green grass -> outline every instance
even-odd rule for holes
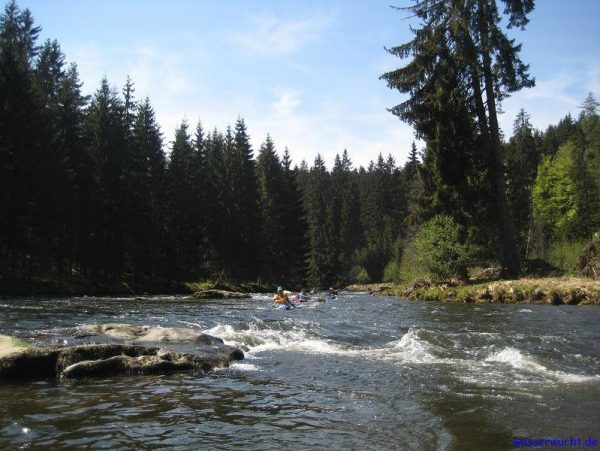
[[[546,259],[549,263],[565,272],[565,274],[572,275],[576,275],[576,264],[583,250],[586,243],[585,241],[560,241],[562,242],[553,243],[547,251]]]

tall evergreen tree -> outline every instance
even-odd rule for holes
[[[305,263],[307,251],[306,241],[307,233],[306,214],[304,210],[303,197],[297,183],[297,171],[291,168],[291,159],[288,150],[286,146],[282,160],[282,181],[281,204],[283,220],[282,240],[284,244],[283,253],[283,260],[285,263],[282,269],[285,277],[285,281],[289,282],[295,286],[300,286],[305,278]]]
[[[126,221],[126,186],[124,182],[127,160],[125,138],[126,140],[123,103],[105,77],[92,99],[85,122],[86,140],[90,154],[93,159],[98,183],[98,190],[95,205],[94,219],[96,226],[93,232],[94,242],[90,248],[97,271],[102,277],[115,278],[122,274],[125,257],[126,239],[123,226]]]
[[[128,237],[133,274],[154,278],[165,270],[166,237],[163,228],[165,221],[166,159],[162,145],[162,135],[152,107],[147,97],[137,110],[137,114],[131,130],[129,178],[128,182],[129,188],[130,210],[129,231]]]
[[[341,158],[336,156],[331,176],[334,193],[334,199],[335,205],[333,213],[334,218],[334,239],[337,238],[336,251],[336,272],[338,276],[339,282],[345,282],[352,265],[352,258],[355,252],[362,246],[363,230],[361,224],[360,202],[357,176],[352,167],[352,163],[345,148]]]
[[[329,176],[323,160],[318,154],[310,171],[305,194],[305,202],[307,214],[309,246],[307,266],[309,284],[316,287],[326,287],[333,284],[336,280],[335,267],[335,252],[331,211],[331,204]]]
[[[197,206],[197,200],[194,195],[195,165],[195,157],[190,135],[188,130],[189,124],[184,120],[176,130],[168,166],[169,216],[169,244],[173,274],[170,276],[180,279],[185,279],[197,277],[203,272],[201,257],[202,235],[198,233],[198,226],[193,220]]]
[[[227,192],[226,187],[224,153],[225,144],[223,135],[214,129],[205,143],[206,153],[206,176],[205,180],[206,198],[206,210],[211,213],[207,216],[206,229],[207,251],[206,263],[210,274],[218,277],[226,268],[225,256],[227,239]]]
[[[66,217],[62,225],[65,244],[67,263],[66,272],[71,273],[86,275],[93,266],[93,255],[92,250],[94,223],[95,194],[97,189],[93,161],[88,151],[84,130],[85,109],[90,97],[82,95],[81,90],[82,85],[76,66],[73,62],[68,68],[60,86],[58,94],[58,102],[60,106],[56,124],[60,148],[59,153],[64,159],[68,168],[68,176],[64,190],[63,207],[66,207]],[[65,241],[71,242],[68,246]]]
[[[513,130],[513,135],[506,146],[506,164],[507,196],[513,213],[512,215],[520,249],[524,257],[528,256],[528,243],[531,237],[532,223],[532,203],[531,192],[540,158],[541,148],[540,143],[529,121],[529,115],[522,108],[515,119]]]
[[[34,21],[28,9],[21,11],[13,0],[7,3],[0,18],[0,193],[0,272],[9,276],[30,276],[33,270],[32,264],[36,241],[32,225],[39,203],[37,199],[35,172],[40,159],[36,159],[38,115],[32,84],[32,63],[38,51],[37,38],[41,29],[34,26]]]
[[[240,231],[241,246],[237,255],[240,271],[240,278],[255,278],[258,274],[256,264],[260,243],[260,217],[258,195],[258,184],[256,170],[256,163],[245,122],[242,118],[238,118],[235,125],[234,138],[234,147],[240,167],[239,177],[240,179],[239,190],[233,194],[239,199],[239,218],[237,225]]]
[[[436,124],[461,121],[461,133],[453,136],[469,140],[461,146],[461,142],[450,142],[449,149],[459,156],[461,147],[469,153],[471,149],[483,148],[486,152],[481,159],[489,177],[490,190],[499,215],[498,227],[500,242],[498,255],[509,276],[517,276],[519,272],[519,259],[506,199],[502,153],[497,115],[497,102],[510,93],[534,84],[527,72],[528,68],[519,58],[520,46],[507,38],[500,26],[500,18],[495,0],[475,0],[468,2],[425,0],[408,9],[422,20],[422,27],[415,30],[415,37],[411,42],[387,50],[392,54],[401,58],[415,56],[412,62],[400,69],[381,75],[390,87],[410,95],[410,99],[390,111],[416,126],[418,134],[433,142],[443,140],[444,136],[436,132]],[[505,0],[509,28],[515,26],[523,28],[528,22],[527,15],[533,8],[533,0]],[[431,114],[437,110],[444,111],[446,120]],[[441,145],[433,146],[428,147],[443,156]],[[449,168],[441,165],[442,173],[449,172]],[[440,100],[440,95],[451,97]]]
[[[257,174],[259,193],[259,207],[261,215],[262,230],[260,259],[262,276],[270,281],[285,282],[285,267],[287,263],[285,256],[284,222],[293,219],[284,217],[283,204],[284,200],[283,187],[284,183],[282,166],[276,152],[274,143],[268,134],[260,149],[257,161]]]

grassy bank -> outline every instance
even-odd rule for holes
[[[346,288],[352,291],[370,291],[377,295],[391,295],[413,300],[432,301],[454,303],[504,303],[511,304],[522,303],[539,304],[600,305],[600,281],[584,278],[564,277],[551,277],[547,278],[525,278],[516,280],[494,281],[482,283],[458,284],[449,284],[445,283],[433,284],[423,281],[416,282],[412,284],[384,284],[352,285]]]

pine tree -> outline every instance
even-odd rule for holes
[[[330,183],[329,176],[323,160],[318,154],[310,171],[305,194],[305,202],[307,215],[309,246],[307,266],[309,285],[317,287],[326,287],[333,284],[336,280],[333,229],[331,211]]]
[[[95,201],[94,195],[97,189],[93,161],[88,151],[84,130],[85,108],[89,100],[89,96],[83,96],[81,92],[82,85],[78,74],[77,67],[74,63],[69,66],[63,79],[58,94],[58,102],[60,106],[56,123],[57,131],[60,137],[60,153],[67,164],[68,170],[67,182],[69,187],[64,191],[63,206],[67,207],[66,216],[62,225],[64,231],[62,235],[65,240],[63,253],[67,259],[67,266],[66,271],[70,274],[80,274],[85,276],[93,266],[92,255],[92,234],[95,227],[93,220],[95,216],[93,212]]]
[[[127,161],[126,148],[126,138],[123,103],[105,78],[96,92],[89,107],[85,123],[86,142],[96,170],[96,177],[98,181],[98,192],[96,193],[94,215],[93,219],[96,226],[92,232],[94,239],[88,249],[92,256],[91,262],[96,268],[96,273],[111,279],[119,277],[123,273],[125,257],[126,241],[123,225],[126,221],[126,186],[124,182]]]
[[[284,183],[282,167],[273,142],[268,134],[260,149],[257,161],[257,173],[259,197],[259,206],[262,228],[260,261],[262,276],[267,280],[283,284],[285,277],[285,267],[288,263],[285,259],[285,242],[283,228],[284,221],[293,219],[284,217],[283,204],[284,200],[283,187]]]
[[[499,215],[498,228],[500,239],[498,256],[509,276],[517,276],[519,272],[519,260],[506,199],[502,153],[497,115],[497,101],[524,87],[534,86],[527,72],[528,68],[519,58],[520,46],[509,40],[499,26],[500,18],[495,1],[481,0],[465,3],[425,0],[408,9],[422,20],[422,27],[415,30],[415,37],[411,42],[387,50],[394,55],[404,59],[411,55],[415,57],[406,67],[381,75],[390,87],[410,95],[410,99],[390,110],[416,127],[417,134],[428,141],[428,149],[438,154],[436,158],[443,157],[447,148],[459,157],[463,151],[468,160],[473,160],[472,153],[480,147],[487,151],[480,160],[489,175],[488,183]],[[527,15],[533,8],[533,0],[512,0],[505,2],[509,28],[515,26],[523,28],[528,22]],[[447,140],[435,124],[448,127],[453,139]],[[451,173],[453,168],[445,166],[448,160],[440,160],[441,174]],[[475,171],[479,171],[476,159],[471,165]],[[487,205],[491,199],[484,200]]]
[[[336,253],[336,272],[339,282],[346,282],[352,265],[352,258],[354,254],[362,245],[363,232],[360,220],[361,219],[359,192],[356,173],[352,168],[352,163],[345,148],[340,159],[337,155],[331,176],[336,195],[336,207],[333,212],[334,218],[334,230],[338,230],[334,234],[334,239],[337,238]]]
[[[227,194],[225,182],[225,174],[224,151],[225,145],[223,135],[214,129],[210,136],[206,141],[205,147],[206,151],[206,176],[205,181],[206,203],[206,211],[211,213],[207,216],[206,229],[206,264],[210,275],[219,276],[227,269],[225,265],[227,238]]]
[[[131,152],[129,172],[129,197],[131,201],[128,240],[131,251],[132,269],[136,276],[157,277],[164,270],[166,249],[166,237],[163,230],[163,226],[165,222],[166,160],[162,145],[162,135],[152,107],[148,98],[137,107],[137,114],[132,125],[130,144]]]
[[[36,104],[32,86],[32,63],[38,51],[36,44],[40,29],[34,26],[34,21],[28,9],[21,11],[14,0],[7,3],[0,18],[0,193],[0,272],[8,278],[12,276],[32,276],[32,257],[35,253],[36,238],[31,227],[39,205],[35,175],[39,161],[34,154],[38,141],[37,126],[39,122]]]
[[[253,152],[245,123],[242,118],[238,118],[235,126],[234,147],[240,167],[239,177],[240,177],[239,191],[233,194],[239,199],[239,219],[236,224],[239,230],[241,246],[237,256],[239,264],[241,278],[248,279],[256,277],[258,273],[256,266],[256,262],[259,251],[260,239],[260,213],[258,207],[258,185],[256,171],[256,163],[254,159]]]
[[[535,178],[538,165],[541,157],[540,144],[529,121],[529,115],[522,108],[514,121],[513,135],[506,146],[506,166],[507,196],[513,213],[512,215],[520,249],[524,257],[528,257],[528,242],[531,237],[532,223],[532,206],[531,191]]]
[[[202,235],[198,233],[197,224],[192,220],[196,217],[195,210],[198,206],[193,183],[196,177],[195,156],[188,128],[188,123],[184,120],[176,130],[168,166],[169,218],[169,248],[171,255],[170,259],[173,269],[172,277],[182,280],[197,277],[203,272],[201,256],[202,252]]]
[[[297,170],[291,168],[291,159],[288,150],[286,146],[282,160],[282,177],[283,181],[282,188],[281,205],[283,219],[282,240],[284,244],[283,253],[283,261],[286,263],[282,269],[284,276],[284,282],[299,287],[305,278],[305,263],[307,252],[307,247],[306,242],[307,234],[306,213],[304,210],[303,196],[299,189],[297,182]]]

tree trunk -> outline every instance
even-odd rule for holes
[[[483,73],[489,121],[490,150],[492,155],[490,174],[497,200],[501,244],[499,258],[507,276],[513,278],[518,277],[520,272],[520,262],[505,190],[503,154],[501,148],[499,128],[496,109],[491,57],[489,47],[489,34],[485,6],[485,0],[479,0],[479,28],[481,43],[481,51],[483,66]]]

